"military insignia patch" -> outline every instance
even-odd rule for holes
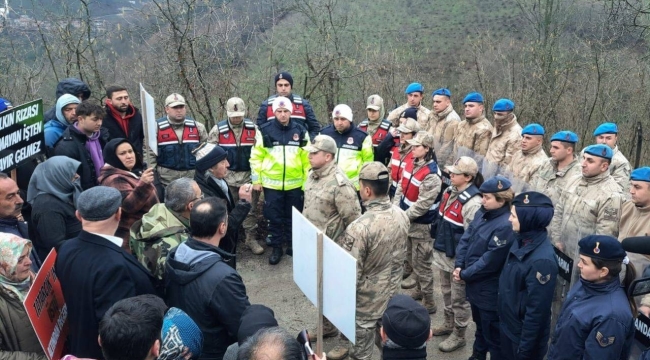
[[[539,282],[543,285],[547,283],[550,279],[551,278],[551,274],[550,273],[545,276],[544,276],[539,272],[537,272],[536,277]]]
[[[607,154],[607,150],[605,149],[603,149],[602,154],[602,156],[606,156]]]
[[[283,75],[281,72],[278,77],[279,79],[283,79]]]
[[[529,204],[530,202],[529,197],[528,199],[528,195],[529,194],[525,195],[525,197],[523,201],[524,204]]]
[[[225,133],[224,136],[224,138],[229,138],[229,134],[227,133]]]
[[[565,140],[567,140],[567,141],[571,139],[571,137],[569,133],[568,132],[565,136]]]
[[[598,342],[601,347],[606,347],[611,345],[615,342],[615,338],[614,336],[608,337],[604,336],[599,330],[596,335],[596,338]]]
[[[285,103],[284,101],[280,101],[278,107],[286,107]]]
[[[341,113],[340,110],[338,110],[335,112],[335,116],[340,116]]]
[[[503,189],[503,186],[500,180],[498,180],[497,188],[499,189]]]
[[[370,103],[372,105],[374,105],[375,99],[374,95],[372,98],[371,96]]]
[[[298,134],[296,133],[294,133],[293,138],[294,141],[298,141],[300,139]]]
[[[238,107],[237,104],[234,104],[233,106],[233,110],[236,111],[238,111]]]
[[[347,140],[348,145],[349,144],[353,144],[354,143],[354,139],[351,137],[350,136]]]
[[[593,250],[594,254],[599,254],[600,252],[599,246],[599,242],[596,242],[596,246]]]
[[[537,132],[537,128],[533,127],[532,132],[535,134],[537,134],[538,130]]]
[[[496,236],[494,236],[493,240],[497,246],[501,247],[507,243],[507,239],[500,239]]]

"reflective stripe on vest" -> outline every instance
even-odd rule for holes
[[[234,131],[230,127],[227,120],[224,120],[218,123],[219,137],[219,145],[223,147],[250,146],[249,147],[254,146],[255,142],[256,131],[255,126],[249,119],[244,119],[244,127],[238,144]]]
[[[409,207],[413,205],[417,200],[419,196],[419,187],[426,176],[432,173],[437,174],[437,166],[434,162],[422,167],[414,174],[412,174],[414,166],[413,162],[405,165],[401,181],[403,196],[403,202]],[[437,209],[438,203],[431,205],[430,210]]]
[[[383,119],[376,132],[371,136],[373,146],[375,147],[379,145],[384,139],[388,135],[391,124],[389,120]],[[367,132],[369,121],[365,118],[358,126],[359,129]]]
[[[163,119],[157,123],[159,128],[157,138],[158,146],[173,145],[179,144],[179,140],[173,128],[167,119]],[[184,122],[184,127],[182,137],[182,143],[199,143],[200,140],[198,130],[195,121],[187,118]]]
[[[407,154],[402,157],[399,151],[398,147],[394,147],[392,151],[391,164],[391,178],[394,183],[399,183],[403,171],[407,163],[413,163],[413,156],[410,150]]]

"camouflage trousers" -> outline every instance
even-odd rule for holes
[[[426,295],[433,294],[433,287],[434,283],[433,276],[433,246],[431,238],[419,238],[408,236],[407,243],[409,243],[411,247],[411,251],[410,258],[414,273],[417,277],[417,289],[426,299]],[[410,257],[407,253],[407,259]]]
[[[471,307],[466,298],[465,281],[455,281],[453,278],[452,273],[443,270],[439,270],[441,291],[443,296],[444,308],[445,315],[453,318],[456,327],[464,328],[468,326],[471,313]]]
[[[381,319],[377,320],[356,320],[355,333],[356,341],[354,345],[350,344],[349,351],[351,359],[360,360],[369,360],[373,359],[373,345],[377,346],[381,355],[382,346],[381,337],[379,331],[381,327]]]
[[[257,217],[259,210],[259,206],[258,206],[260,194],[261,192],[256,191],[252,191],[251,208],[242,225],[248,237],[250,233],[255,238],[255,231],[258,226],[257,221]],[[236,203],[239,201],[239,186],[232,186],[230,185],[228,186],[233,197],[233,202]]]

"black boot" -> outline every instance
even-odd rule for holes
[[[286,255],[292,256],[293,254],[292,248],[290,245],[286,250]]]
[[[269,258],[269,264],[274,265],[278,264],[280,261],[283,255],[283,251],[281,247],[275,247],[270,257]]]
[[[481,354],[474,351],[473,352],[469,359],[467,360],[486,360],[486,354]]]

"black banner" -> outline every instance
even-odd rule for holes
[[[553,246],[555,252],[555,256],[558,264],[559,273],[557,274],[562,278],[568,282],[571,282],[571,278],[573,270],[573,260],[559,249],[557,247]]]
[[[19,166],[45,151],[44,136],[43,106],[41,98],[39,99],[5,111],[0,114],[0,171],[7,172]]]
[[[645,348],[650,347],[650,318],[641,313],[640,312],[635,320],[635,339]]]

